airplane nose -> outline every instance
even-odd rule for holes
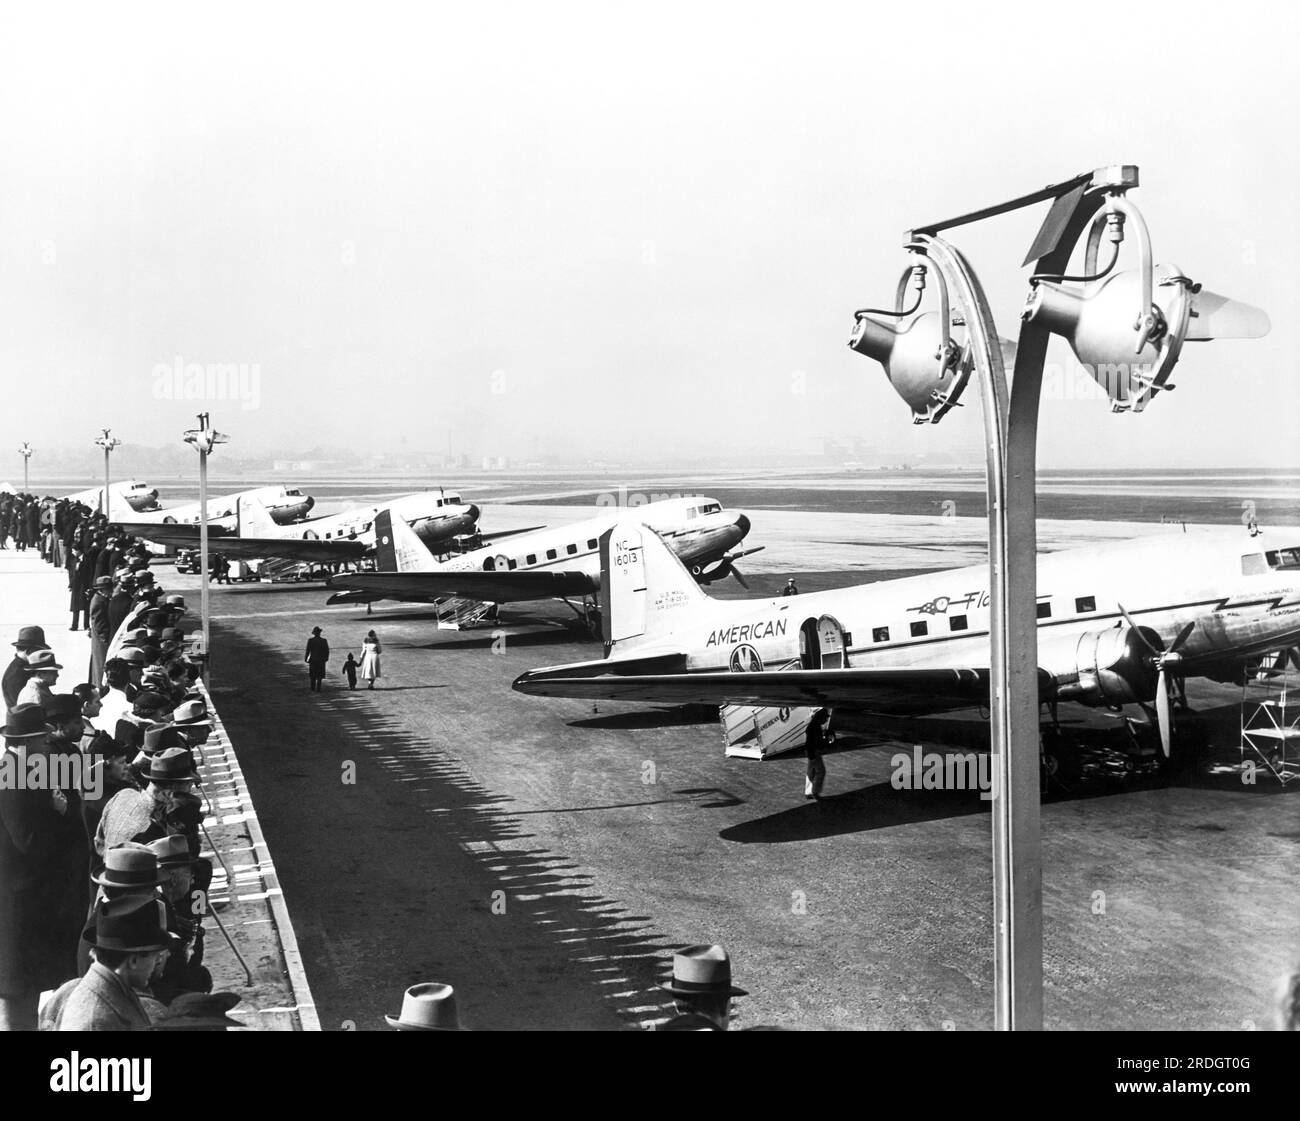
[[[478,522],[480,515],[480,508],[474,504],[470,504],[467,509],[467,513],[472,523],[476,524]]]
[[[315,500],[313,496],[306,496],[304,503],[304,514],[311,511],[315,505]]]
[[[742,513],[738,515],[737,519],[735,523],[741,534],[742,538],[747,537],[751,527],[751,523],[747,516]]]

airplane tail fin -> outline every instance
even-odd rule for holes
[[[669,646],[675,630],[689,618],[692,610],[710,601],[685,567],[657,534],[646,525],[628,521],[618,523],[600,537],[601,574],[600,607],[606,657],[617,650],[620,655],[649,648]]]
[[[390,509],[386,508],[377,513],[374,524],[376,547],[376,570],[380,572],[429,571],[436,567],[436,561],[428,549],[404,519]]]
[[[283,531],[275,524],[263,502],[256,495],[247,494],[238,496],[236,507],[236,534],[245,537],[274,537],[283,536]]]

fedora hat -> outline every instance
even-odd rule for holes
[[[35,625],[20,627],[17,641],[11,644],[19,648],[39,648],[47,646],[43,628]]]
[[[104,867],[100,874],[91,877],[92,881],[105,887],[120,888],[152,888],[167,882],[169,877],[161,872],[156,855],[149,846],[128,843],[110,848],[105,854]]]
[[[318,626],[312,627],[312,635],[320,635],[322,632],[322,628]]]
[[[170,747],[149,758],[149,766],[142,777],[152,783],[176,783],[197,781],[198,777],[194,769],[193,756],[186,748]]]
[[[170,613],[160,610],[151,610],[146,614],[145,621],[147,629],[161,629],[169,624],[171,620]]]
[[[703,944],[688,947],[675,953],[673,960],[673,973],[671,981],[661,986],[675,996],[711,995],[742,996],[748,995],[747,991],[732,985],[730,960],[726,950],[719,944]]]
[[[123,639],[122,645],[127,646],[138,646],[146,640],[148,635],[147,629],[143,628],[133,628],[128,631]]]
[[[141,749],[145,755],[152,756],[170,748],[188,748],[188,742],[177,728],[169,724],[165,724],[145,729],[141,744]]]
[[[93,585],[95,589],[111,588],[113,583],[113,578],[109,575],[104,575],[96,578]]]
[[[394,1029],[406,1031],[462,1031],[458,1018],[454,990],[450,985],[438,983],[422,983],[408,988],[405,993],[400,1017],[385,1015],[385,1021]]]
[[[171,722],[176,725],[198,725],[210,723],[210,717],[205,704],[201,699],[184,701],[171,714]]]
[[[185,992],[176,996],[168,1006],[165,1016],[151,1026],[151,1030],[163,1031],[215,1029],[230,1027],[245,1027],[244,1021],[228,1016],[229,1010],[241,1002],[240,995],[228,992],[207,993],[195,992]]]
[[[110,900],[103,900],[96,904],[94,938],[93,944],[96,948],[123,952],[161,951],[167,947],[167,938],[164,903],[150,896],[128,895]]]
[[[20,704],[8,710],[6,723],[3,729],[3,735],[8,739],[27,738],[46,735],[53,730],[46,722],[44,712],[39,704]]]
[[[169,608],[176,608],[185,609],[186,605],[184,597],[178,594],[170,594],[165,596],[163,603]]]
[[[143,665],[145,658],[144,651],[135,646],[130,646],[124,645],[118,652],[116,657],[122,661],[132,665]]]
[[[27,668],[29,673],[60,670],[64,667],[59,664],[53,651],[47,648],[33,651],[27,656]]]
[[[187,839],[182,834],[172,834],[150,842],[147,847],[155,857],[160,869],[192,865],[192,860]]]
[[[114,727],[113,738],[123,749],[124,753],[141,746],[146,725],[141,724],[133,720],[123,717],[118,719]]]

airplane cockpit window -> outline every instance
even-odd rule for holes
[[[286,497],[301,497],[301,491],[297,488],[293,488],[291,489],[286,489],[284,493]]]
[[[1269,567],[1277,569],[1300,569],[1300,548],[1278,550],[1270,551],[1265,554]]]
[[[701,514],[705,515],[717,513],[721,512],[721,505],[718,503],[711,503],[700,508]]]
[[[1264,553],[1254,553],[1241,556],[1242,575],[1254,575],[1267,573],[1269,569]]]
[[[462,501],[459,495],[452,494],[445,497],[444,502],[447,505],[461,505]]]

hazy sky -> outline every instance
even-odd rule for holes
[[[1000,200],[1105,163],[1139,163],[1155,253],[1211,288],[1267,308],[1274,326],[1269,339],[1188,347],[1174,379],[1180,387],[1139,417],[1111,415],[1102,401],[1045,401],[1040,441],[1043,464],[1297,465],[1297,216],[1298,18],[1293,4],[1176,3],[1090,10],[1040,2],[1025,4],[767,5],[217,5],[27,5],[0,18],[0,364],[6,389],[0,423],[0,477],[21,473],[11,446],[88,443],[104,424],[131,443],[166,444],[192,423],[196,402],[170,399],[160,366],[244,364],[244,398],[205,403],[244,453],[333,442],[368,450],[423,446],[478,455],[704,453],[804,446],[826,434],[903,452],[979,447],[976,399],[936,428],[915,429],[876,365],[846,348],[854,308],[892,300],[903,229]],[[956,233],[989,291],[1003,333],[1014,336],[1027,285],[1020,264],[1041,213]]]

